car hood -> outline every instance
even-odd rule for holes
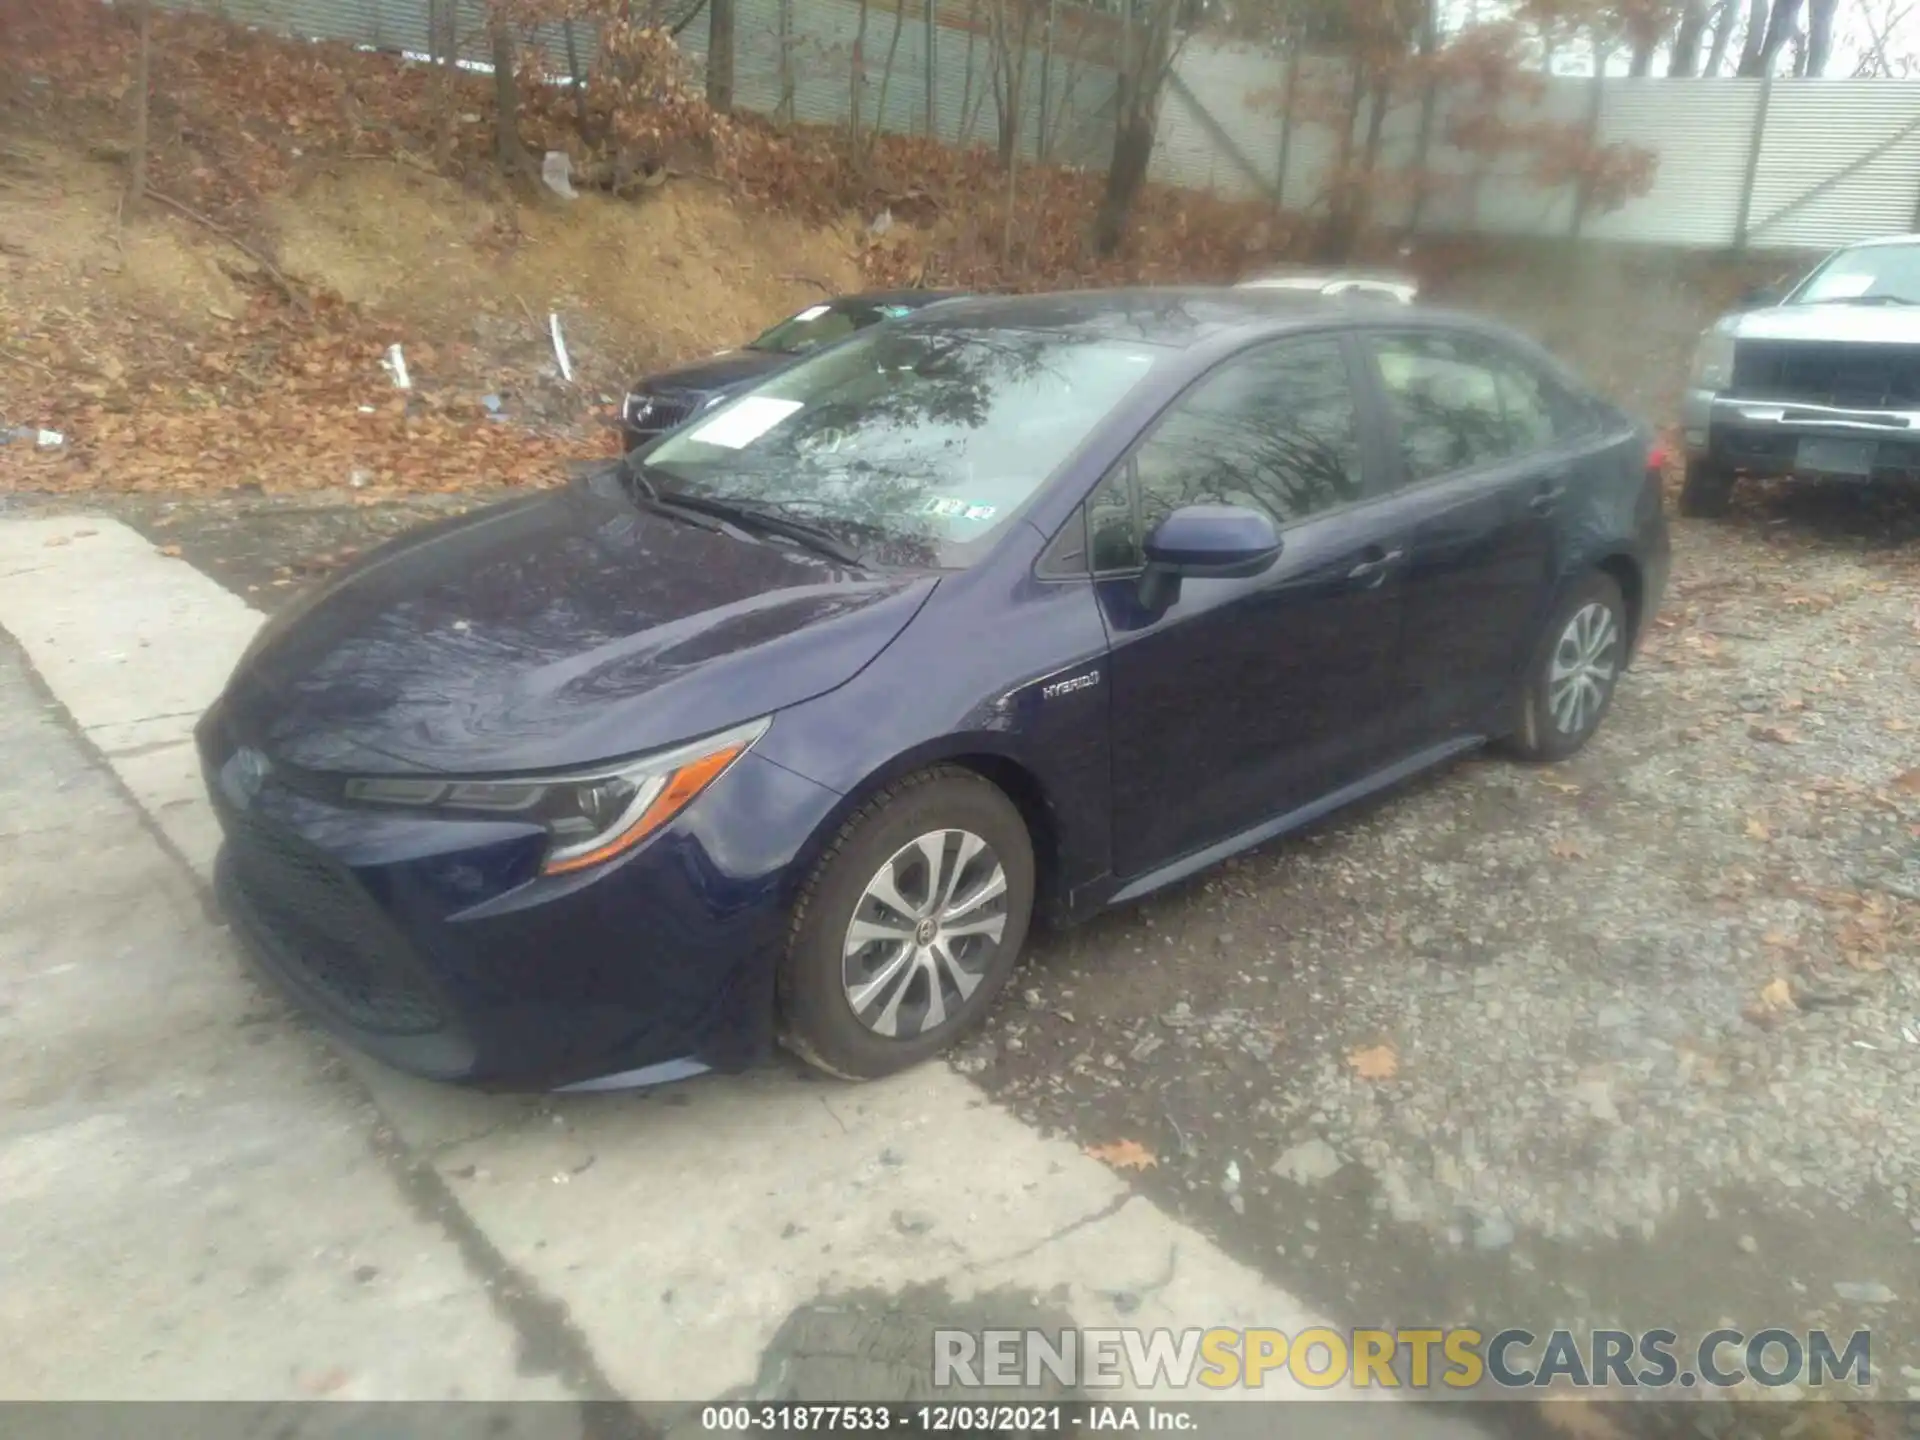
[[[1920,307],[1843,304],[1800,304],[1764,308],[1730,316],[1722,327],[1738,339],[1857,343],[1920,344]]]
[[[936,575],[855,571],[809,551],[712,530],[636,506],[603,479],[495,507],[418,531],[372,553],[290,613],[270,620],[231,679],[221,713],[235,737],[294,767],[330,772],[494,774],[594,764],[695,738],[825,693],[855,675],[897,635],[939,582]]]
[[[762,351],[740,349],[722,352],[699,362],[667,372],[651,375],[634,387],[634,393],[694,392],[707,393],[724,390],[761,377],[791,362],[793,357]]]

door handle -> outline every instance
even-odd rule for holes
[[[1405,551],[1396,548],[1371,559],[1362,561],[1354,565],[1347,574],[1350,580],[1376,583],[1383,578],[1387,569],[1403,557]]]

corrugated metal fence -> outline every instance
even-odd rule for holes
[[[1543,78],[1537,98],[1507,104],[1500,118],[1516,125],[1547,121],[1654,152],[1658,162],[1651,191],[1613,211],[1579,217],[1582,237],[1695,247],[1820,248],[1872,235],[1920,229],[1920,82],[1833,80],[1791,81]],[[737,0],[735,93],[741,107],[811,122],[845,123],[857,63],[865,124],[885,91],[885,129],[924,134],[930,113],[936,133],[949,142],[993,142],[997,133],[986,0],[935,0],[931,28],[926,0],[871,0],[860,45],[858,0]],[[1290,122],[1284,60],[1260,49],[1193,40],[1183,49],[1166,99],[1151,174],[1170,183],[1304,207],[1317,200],[1339,150],[1335,128],[1313,121],[1351,82],[1341,61],[1311,57],[1301,65]],[[1036,35],[1024,65],[1021,153],[1046,155],[1063,163],[1102,166],[1110,143],[1115,85],[1111,18],[1057,0],[1050,11],[1051,43]],[[1548,236],[1573,234],[1578,207],[1572,186],[1541,183],[1526,155],[1486,160],[1448,144],[1452,125],[1474,112],[1474,96],[1443,92],[1435,97],[1419,221],[1422,231]],[[427,50],[428,0],[162,0],[285,33],[418,53]],[[1383,176],[1408,175],[1418,154],[1421,96],[1400,95],[1384,121],[1379,166]],[[708,21],[695,0],[641,0],[688,17],[679,41],[696,64],[704,64]],[[462,55],[485,60],[484,5],[460,0],[457,21]],[[1411,186],[1400,183],[1375,208],[1388,224],[1410,218]],[[561,69],[566,65],[568,36],[556,25],[538,37]],[[594,35],[581,23],[570,38],[577,63],[590,67]]]
[[[1707,248],[1817,249],[1871,236],[1920,229],[1920,83],[1880,80],[1635,79],[1544,78],[1538,98],[1504,107],[1499,118],[1517,126],[1546,121],[1657,156],[1652,188],[1614,211],[1583,216],[1578,233],[1589,238]],[[1290,125],[1285,176],[1279,172],[1286,101],[1284,64],[1270,55],[1241,48],[1190,44],[1178,67],[1182,81],[1168,97],[1152,173],[1159,179],[1247,196],[1276,193],[1291,207],[1314,201],[1337,155],[1337,130],[1301,119]],[[1442,93],[1435,98],[1421,230],[1552,236],[1574,232],[1574,187],[1539,183],[1525,154],[1488,163],[1445,142],[1451,124],[1474,110],[1473,96]],[[1420,95],[1408,94],[1386,114],[1378,165],[1385,177],[1411,169],[1418,147]],[[1338,61],[1309,59],[1300,67],[1298,113],[1321,114],[1350,84],[1350,72]],[[1389,224],[1407,217],[1411,186],[1390,184],[1375,213]]]

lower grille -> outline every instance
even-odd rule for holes
[[[1920,347],[1863,343],[1741,341],[1737,343],[1731,394],[1742,400],[1796,401],[1845,409],[1920,409]]]
[[[330,857],[291,834],[249,816],[227,814],[229,893],[239,919],[263,944],[288,980],[349,1026],[382,1036],[420,1036],[444,1030],[448,1020],[402,937],[350,873]]]
[[[698,403],[698,397],[671,396],[639,394],[629,397],[625,419],[632,430],[650,438],[673,428],[692,415]]]

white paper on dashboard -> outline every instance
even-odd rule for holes
[[[689,439],[733,450],[743,448],[802,407],[802,402],[777,398],[749,396],[742,398],[724,413],[691,432]]]

